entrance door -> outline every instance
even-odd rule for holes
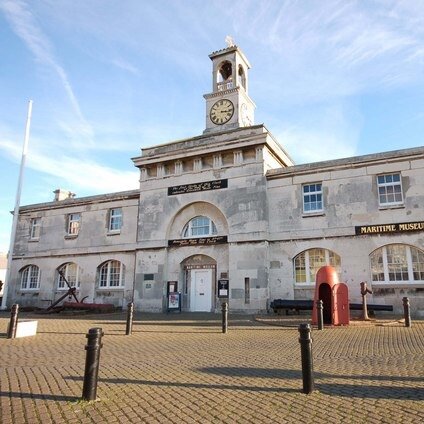
[[[212,269],[197,269],[191,271],[191,303],[190,307],[191,311],[205,311],[210,312],[212,307]]]
[[[323,301],[323,316],[324,324],[333,324],[332,317],[332,292],[329,284],[325,283],[321,283],[319,287],[319,299]]]

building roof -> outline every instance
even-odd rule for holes
[[[331,160],[295,165],[284,168],[273,169],[268,171],[266,175],[268,179],[297,175],[320,172],[339,168],[356,168],[361,167],[367,164],[375,164],[388,163],[403,160],[407,160],[410,158],[420,158],[424,159],[424,146],[419,147],[397,150],[371,154]]]
[[[69,198],[59,201],[54,201],[35,204],[21,206],[19,210],[20,213],[24,213],[28,211],[47,209],[52,209],[61,208],[69,206],[74,206],[82,204],[95,203],[112,202],[112,201],[128,199],[133,198],[138,198],[140,191],[138,190],[131,190],[125,191],[91,196],[83,197],[79,197]]]

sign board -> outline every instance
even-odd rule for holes
[[[176,293],[178,290],[178,281],[168,281],[167,284],[167,294],[172,293]]]
[[[395,233],[404,233],[411,232],[424,231],[424,221],[419,221],[417,222],[398,223],[392,224],[364,225],[365,226],[355,226],[355,235],[370,235],[374,234]]]
[[[228,179],[221,179],[217,180],[199,183],[190,184],[177,186],[168,187],[168,195],[175,195],[184,194],[202,191],[206,191],[227,188],[228,186]]]
[[[198,238],[182,239],[168,240],[168,247],[179,247],[192,246],[207,245],[211,245],[227,243],[227,236],[215,236],[213,237],[204,237]]]
[[[181,312],[181,293],[177,292],[171,292],[173,293],[168,293],[167,298],[167,311],[173,311],[177,310]]]
[[[228,298],[229,296],[229,280],[227,279],[219,279],[218,282],[218,298]]]

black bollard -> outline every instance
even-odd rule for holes
[[[85,349],[87,351],[86,355],[85,372],[84,377],[82,399],[87,401],[96,400],[97,387],[100,353],[100,349],[102,348],[101,339],[104,334],[101,328],[91,328],[86,336],[88,340]]]
[[[323,318],[323,302],[322,300],[318,300],[317,303],[317,316],[318,326],[318,330],[322,330],[324,329]]]
[[[228,325],[228,303],[226,302],[225,301],[222,305],[222,333],[227,333]]]
[[[133,302],[129,302],[127,306],[127,314],[126,331],[126,335],[131,335],[132,333],[133,315],[134,306]]]
[[[9,339],[14,339],[16,335],[17,326],[18,322],[19,304],[14,304],[11,309],[11,314],[8,328],[7,337]]]
[[[410,305],[408,297],[403,297],[404,319],[405,317],[405,327],[411,327],[412,323],[411,322],[410,309]]]
[[[299,340],[301,347],[302,379],[303,377],[303,393],[308,394],[312,393],[314,389],[313,366],[312,350],[311,327],[309,324],[300,324],[298,331],[300,335]]]

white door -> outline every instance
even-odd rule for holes
[[[210,312],[212,307],[212,269],[202,269],[198,270],[191,270],[191,311],[205,311]]]

